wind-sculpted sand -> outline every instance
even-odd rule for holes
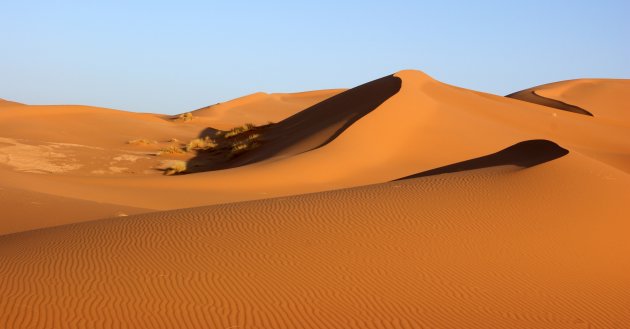
[[[535,87],[503,97],[446,85],[418,71],[406,70],[350,89],[288,94],[257,94],[175,116],[142,114],[83,106],[31,106],[0,99],[0,328],[623,328],[630,327],[630,245],[626,243],[630,222],[630,85],[627,80],[591,79],[566,81]],[[184,167],[182,174],[167,176],[168,163],[177,163]],[[236,154],[233,147],[248,140],[252,143]],[[227,130],[249,123],[238,132]]]
[[[483,169],[307,195],[148,214],[14,234],[0,238],[0,276],[0,325],[9,328],[140,328],[422,328],[621,328],[630,322],[630,246],[626,243],[628,227],[628,177],[579,155],[570,155],[527,169]]]

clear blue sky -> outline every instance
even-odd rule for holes
[[[547,82],[584,77],[630,78],[630,1],[407,1],[399,0],[327,1],[131,1],[58,1],[0,0],[0,97],[33,104],[85,104],[144,112],[179,113],[258,91],[287,92],[354,86],[402,69],[419,69],[446,83],[493,93],[504,94]]]

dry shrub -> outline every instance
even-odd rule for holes
[[[127,141],[127,144],[134,145],[147,145],[156,144],[157,142],[152,140],[144,139],[133,139],[135,140],[131,140]]]
[[[187,112],[179,115],[179,116],[175,119],[180,120],[185,122],[193,120],[193,114],[191,112]]]
[[[252,123],[248,123],[242,126],[236,127],[235,127],[224,133],[222,135],[226,138],[230,138],[236,136],[253,129],[257,127]]]
[[[187,168],[187,165],[185,161],[177,160],[171,160],[166,163],[164,167],[164,174],[167,175],[171,175],[180,174],[186,172]]]
[[[176,145],[171,145],[160,149],[157,153],[158,157],[159,155],[168,154],[180,154],[185,153],[183,149],[182,151],[182,148]]]
[[[193,150],[207,150],[215,148],[218,144],[212,139],[207,136],[202,139],[203,138],[197,138],[190,141],[190,142],[186,144],[186,151],[189,152]]]
[[[231,154],[232,156],[243,153],[243,152],[256,148],[259,144],[257,140],[260,138],[260,134],[251,134],[253,135],[249,135],[246,139],[235,141],[232,145],[231,150]]]

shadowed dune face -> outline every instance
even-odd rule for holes
[[[399,91],[401,87],[401,79],[393,76],[387,76],[343,92],[302,111],[282,121],[272,125],[262,131],[261,147],[222,164],[215,165],[212,169],[219,169],[244,165],[260,161],[277,156],[290,156],[309,151],[327,144],[338,136],[355,122],[375,109]],[[190,163],[203,163],[203,155],[198,159],[191,159]],[[209,133],[205,130],[199,137],[204,137]]]
[[[584,115],[593,116],[593,114],[586,110],[577,106],[572,105],[561,101],[539,95],[534,88],[521,91],[505,96],[507,97],[517,99],[524,101],[533,103],[566,111]]]
[[[358,120],[375,109],[399,91],[401,87],[401,79],[393,76],[387,76],[354,88],[332,97],[292,116],[274,125],[265,133],[264,142],[269,145],[254,152],[245,159],[247,164],[277,155],[289,155],[302,153],[325,145]]]
[[[512,165],[524,168],[528,168],[537,165],[553,160],[566,155],[569,151],[550,141],[546,140],[531,140],[521,142],[495,153],[485,156],[448,165],[405,177],[400,179],[406,179],[471,170],[501,166]]]

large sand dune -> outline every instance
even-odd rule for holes
[[[133,216],[9,235],[0,239],[0,310],[0,325],[9,328],[123,328],[529,328],[621,328],[630,322],[630,248],[626,241],[630,211],[627,206],[629,180],[626,174],[575,153],[528,169],[508,167],[476,170],[315,194]]]
[[[113,179],[110,175],[80,175],[69,172],[64,175],[37,175],[0,170],[0,177],[7,185],[65,197],[142,208],[163,210],[289,195],[386,182],[436,168],[494,153],[524,140],[543,139],[552,141],[566,149],[578,152],[630,173],[630,131],[621,120],[615,122],[503,97],[480,93],[443,84],[417,71],[402,71],[385,80],[380,79],[338,95],[292,116],[262,132],[260,147],[230,160],[233,168],[173,177],[140,174],[141,168],[130,167],[135,174]],[[385,81],[400,81],[400,89],[375,98],[376,103],[366,106],[363,91]],[[202,132],[204,127],[197,123],[168,122],[151,116],[148,120],[159,120],[160,129],[184,130]],[[375,89],[386,90],[386,85]],[[125,167],[116,163],[114,167]]]
[[[586,79],[543,85],[503,97],[446,85],[418,71],[402,71],[345,91],[333,90],[291,94],[256,94],[191,112],[193,117],[142,114],[84,106],[33,106],[0,100],[0,270],[0,328],[339,328],[622,328],[630,326],[630,250],[625,242],[630,218],[630,83],[626,80]],[[164,154],[164,148],[181,149],[188,140],[206,136],[221,140],[215,149]],[[256,147],[232,155],[220,144],[257,134]],[[187,161],[189,174],[164,176],[159,169],[164,160]],[[235,137],[216,137],[218,131],[247,123],[260,125]]]

